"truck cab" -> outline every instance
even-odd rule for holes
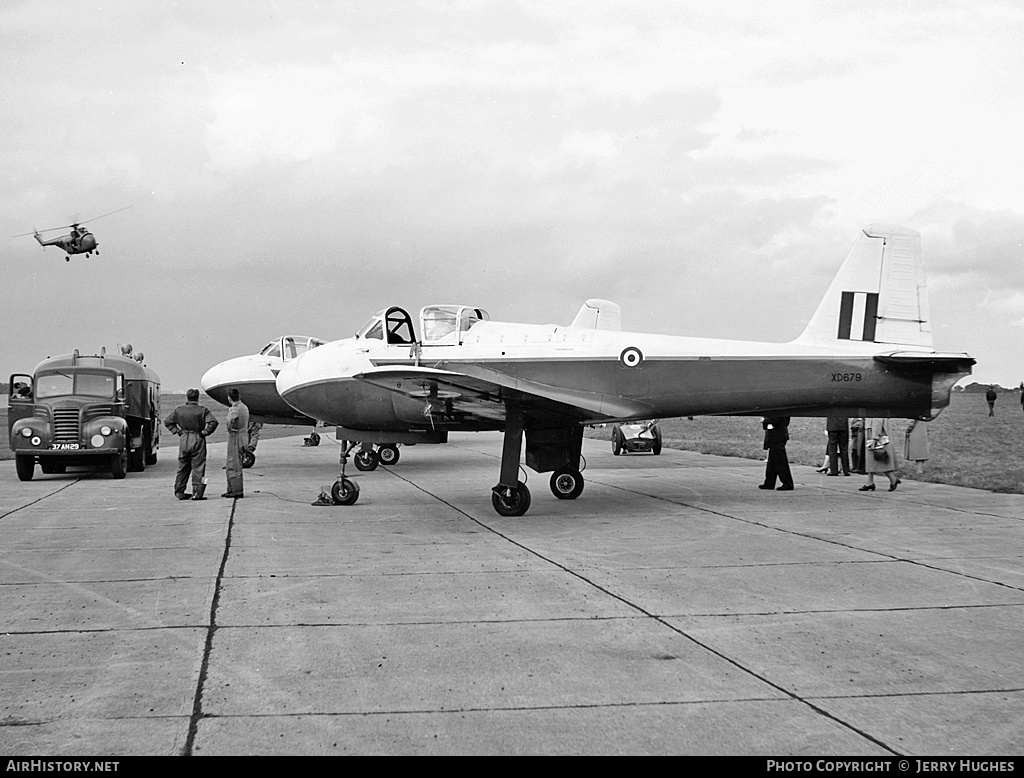
[[[49,358],[37,365],[32,375],[16,374],[11,376],[8,404],[9,438],[20,480],[31,481],[37,461],[44,474],[64,473],[68,466],[97,465],[109,467],[113,478],[123,478],[127,472],[144,470],[145,466],[156,463],[160,432],[159,377],[141,362],[141,357],[107,355],[104,350],[93,356],[83,356],[77,350],[71,354]]]

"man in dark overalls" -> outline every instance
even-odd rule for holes
[[[763,448],[768,451],[765,479],[759,488],[768,490],[775,489],[776,479],[780,482],[779,491],[789,491],[794,489],[794,485],[786,451],[786,444],[789,438],[788,428],[790,421],[790,417],[764,417],[762,424],[765,434]]]
[[[174,434],[180,436],[179,444],[178,467],[174,485],[174,493],[177,499],[205,500],[205,472],[207,453],[206,439],[218,427],[218,422],[209,409],[198,404],[199,390],[192,387],[186,394],[186,404],[176,408],[165,420],[165,427]],[[190,496],[185,491],[191,471],[193,492]]]

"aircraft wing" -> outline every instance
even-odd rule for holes
[[[355,378],[406,396],[431,401],[450,402],[453,410],[473,418],[488,419],[504,419],[506,406],[512,405],[525,411],[528,417],[540,422],[546,419],[564,424],[567,420],[582,423],[597,423],[611,419],[650,416],[650,409],[643,405],[620,397],[572,390],[525,380],[476,363],[453,363],[437,368],[406,366],[381,366],[356,374]]]

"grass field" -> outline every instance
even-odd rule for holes
[[[915,464],[902,464],[903,438],[908,422],[904,420],[892,420],[889,431],[900,465],[901,477],[1009,493],[1024,493],[1024,417],[1017,392],[1000,393],[995,417],[989,417],[983,394],[957,392],[953,395],[951,403],[936,420],[927,425],[931,454],[922,474],[917,474]],[[666,447],[734,457],[764,459],[763,434],[759,417],[696,417],[692,419],[671,419],[660,422]],[[790,428],[791,440],[786,449],[793,464],[820,466],[826,447],[825,420],[820,418],[793,418]],[[261,434],[262,439],[308,434],[309,427],[265,425]],[[210,442],[226,440],[225,420],[227,408],[206,399],[204,403],[221,423]],[[184,395],[163,395],[161,399],[163,416],[185,401]],[[161,458],[169,458],[176,445],[176,438],[168,433],[163,436]],[[587,430],[588,437],[610,440],[610,429]],[[14,458],[6,442],[0,449],[0,460]],[[0,409],[0,428],[7,432],[6,406]]]
[[[1024,417],[1017,393],[1001,393],[996,404],[996,416],[989,417],[984,395],[958,392],[936,420],[927,424],[931,454],[921,475],[916,474],[916,465],[902,463],[904,433],[910,421],[895,419],[889,423],[889,432],[903,479],[914,479],[1009,493],[1024,493]],[[696,417],[692,419],[671,419],[660,422],[665,447],[753,459],[764,459],[763,434],[759,417]],[[786,449],[792,464],[820,466],[826,451],[825,418],[793,418],[790,427],[791,439]],[[610,441],[610,428],[587,431],[588,437],[604,438]]]

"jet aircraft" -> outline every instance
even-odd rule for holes
[[[222,362],[206,371],[201,380],[201,387],[213,399],[224,406],[231,406],[226,392],[233,387],[238,388],[249,411],[251,421],[263,423],[316,426],[316,420],[297,411],[282,400],[276,390],[276,376],[284,364],[309,350],[321,345],[326,341],[306,336],[285,335],[273,340],[256,354],[237,357]],[[250,467],[256,459],[252,453],[242,463]]]
[[[289,405],[306,414],[349,429],[444,435],[453,430],[504,430],[504,442],[498,482],[492,489],[492,505],[500,515],[521,516],[529,509],[532,495],[518,476],[524,436],[527,466],[538,472],[551,472],[550,489],[559,499],[575,499],[582,493],[581,456],[583,428],[590,424],[701,415],[876,416],[931,420],[948,403],[953,384],[970,373],[975,360],[966,354],[935,352],[918,232],[888,225],[865,226],[801,336],[788,343],[734,341],[562,326],[493,322],[466,309],[421,312],[423,323],[440,312],[453,319],[451,331],[437,338],[424,326],[422,340],[416,340],[411,317],[400,307],[389,308],[365,327],[356,339],[327,344],[287,364],[277,377],[278,392]]]

